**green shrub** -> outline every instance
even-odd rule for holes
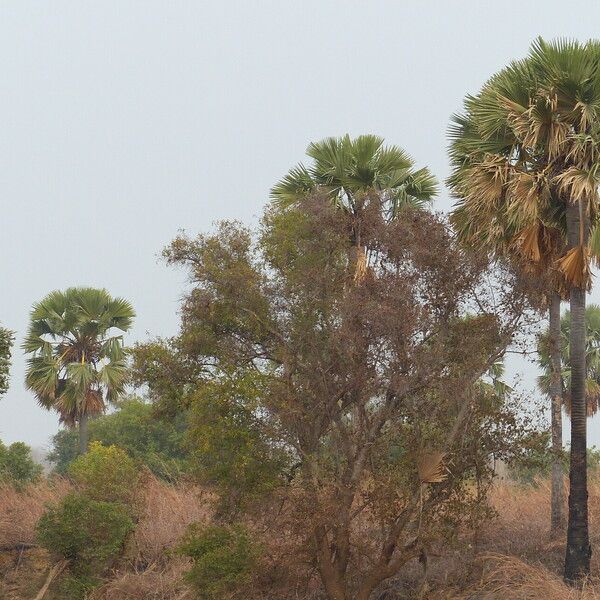
[[[129,457],[125,451],[115,446],[104,446],[98,442],[92,442],[87,453],[79,457],[70,465],[68,472],[84,495],[93,500],[107,502],[116,502],[132,506],[139,481],[139,472],[134,461]]]
[[[192,396],[189,420],[189,429],[186,435],[187,445],[191,452],[193,471],[200,481],[216,485],[220,493],[221,501],[219,508],[220,513],[234,514],[246,503],[269,493],[281,483],[290,458],[281,446],[271,443],[263,424],[255,409],[255,397],[261,393],[261,381],[249,376],[235,380],[215,381],[201,385]]]
[[[80,573],[78,574],[68,573],[61,578],[58,588],[58,599],[63,600],[83,600],[89,597],[90,592],[102,581],[97,577]]]
[[[251,541],[247,531],[241,526],[222,526],[214,525],[206,526],[192,525],[179,548],[180,553],[191,558],[193,562],[192,568],[186,575],[186,579],[194,588],[202,600],[214,600],[222,598],[223,594],[237,589],[249,582],[252,569],[256,563],[258,548]]]
[[[42,546],[55,555],[70,560],[73,573],[91,575],[102,571],[122,550],[126,537],[134,526],[126,508],[122,504],[94,500],[79,493],[71,493],[55,506],[50,507],[40,519],[37,526],[37,539]]]
[[[7,481],[18,484],[25,484],[35,482],[40,476],[42,472],[42,467],[33,460],[30,447],[22,442],[16,442],[7,447],[0,440],[0,481]]]
[[[119,401],[116,411],[90,420],[89,425],[89,436],[91,441],[98,441],[107,446],[115,445],[123,449],[136,461],[144,464],[157,476],[172,482],[187,468],[187,456],[182,444],[186,423],[185,414],[180,414],[173,420],[160,419],[156,417],[154,407],[135,397]],[[47,459],[54,464],[56,473],[66,474],[70,463],[79,456],[77,431],[73,429],[61,429],[52,439],[53,448]]]

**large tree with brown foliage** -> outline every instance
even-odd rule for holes
[[[506,413],[503,398],[481,379],[498,362],[522,321],[526,295],[509,272],[490,274],[485,263],[459,249],[443,221],[429,212],[405,209],[402,218],[389,221],[375,200],[360,215],[363,244],[370,249],[364,277],[354,278],[353,243],[347,232],[357,224],[317,192],[292,205],[269,208],[258,236],[233,223],[223,223],[213,235],[176,239],[165,252],[167,260],[188,270],[192,286],[183,303],[181,334],[173,340],[140,346],[135,353],[137,374],[163,409],[187,407],[192,415],[190,439],[203,478],[226,485],[228,499],[235,488],[240,494],[274,492],[285,501],[280,534],[298,540],[298,549],[318,570],[328,597],[334,600],[363,600],[411,559],[426,556],[428,548],[461,520],[468,520],[481,497],[473,492],[472,477],[481,474],[491,451],[502,453],[516,434],[514,416]]]

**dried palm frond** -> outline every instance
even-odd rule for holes
[[[431,450],[424,450],[417,459],[417,469],[421,483],[439,483],[445,480],[447,476],[443,463],[446,453],[441,451]]]
[[[579,288],[589,288],[591,284],[591,275],[590,268],[589,251],[587,247],[583,245],[578,245],[570,250],[561,258],[557,262],[557,268],[563,275],[568,283],[573,286]]]
[[[471,203],[475,203],[489,207],[498,207],[504,198],[505,188],[508,178],[510,167],[509,163],[502,157],[487,154],[483,160],[473,164],[465,171],[464,182],[468,187],[463,190],[465,195]]]
[[[536,263],[541,260],[540,241],[540,225],[536,222],[522,230],[513,240],[513,245],[524,258]]]
[[[560,191],[571,196],[575,200],[593,200],[597,198],[600,181],[596,168],[589,170],[576,167],[570,167],[555,178],[559,186]]]
[[[363,281],[367,273],[368,269],[367,258],[366,253],[366,249],[361,247],[356,249],[356,260],[354,276],[354,281],[359,282]]]
[[[542,174],[533,174],[524,172],[520,172],[513,177],[509,183],[508,208],[509,212],[517,222],[529,222],[537,218],[541,211],[547,207],[550,196],[550,191],[548,179]]]

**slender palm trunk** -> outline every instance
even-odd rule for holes
[[[570,331],[571,397],[571,444],[569,494],[569,510],[564,579],[569,582],[576,582],[590,574],[591,549],[588,526],[587,449],[586,430],[587,416],[585,390],[586,368],[585,346],[586,330],[585,316],[586,290],[580,287],[573,287],[570,293],[571,326]],[[582,210],[581,203],[567,202],[567,228],[570,248],[586,242],[589,229],[588,220]]]
[[[552,371],[550,385],[551,407],[552,466],[551,507],[551,537],[557,537],[564,527],[564,492],[562,462],[562,406],[563,402],[562,393],[560,330],[560,309],[561,299],[558,293],[552,293],[550,297],[549,316],[549,346]]]
[[[87,452],[89,435],[88,432],[88,418],[89,418],[87,414],[81,414],[79,421],[79,453],[84,454]]]

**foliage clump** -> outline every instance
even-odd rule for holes
[[[281,482],[281,478],[290,459],[283,449],[270,444],[264,428],[265,424],[256,411],[261,391],[260,377],[249,375],[229,381],[210,382],[198,389],[192,400],[189,419],[189,430],[186,436],[187,446],[190,450],[194,473],[203,481],[214,484],[220,492],[221,502],[220,510],[232,514],[241,506],[275,489]]]
[[[14,336],[13,332],[0,326],[0,398],[4,395],[8,389],[9,383],[9,376],[11,353],[11,348],[14,340]]]
[[[187,453],[183,445],[183,439],[186,428],[185,415],[181,413],[173,420],[158,417],[154,406],[135,397],[130,397],[118,402],[115,411],[90,420],[89,425],[89,433],[90,441],[96,441],[106,446],[115,445],[123,449],[137,462],[146,466],[158,477],[171,481],[176,480],[179,475],[187,471]],[[54,470],[60,474],[66,474],[69,466],[79,455],[77,433],[71,429],[62,429],[52,438],[53,448],[47,458],[54,464]]]
[[[126,536],[133,529],[133,523],[124,506],[114,503],[93,500],[81,493],[71,493],[65,497],[61,503],[49,509],[41,518],[38,525],[38,539],[43,546],[53,553],[71,561],[79,567],[89,564],[103,563],[119,554]]]
[[[22,442],[17,442],[13,443],[9,446],[4,445],[0,440],[0,481],[4,481],[15,484],[19,486],[37,481],[42,473],[42,466],[34,461],[31,455],[31,448]]]
[[[71,578],[80,579],[80,587],[86,589],[87,584],[103,571],[121,552],[127,536],[133,529],[134,525],[126,507],[118,503],[93,500],[82,493],[75,492],[68,495],[58,504],[49,508],[41,518],[37,526],[37,537],[40,544],[55,556],[68,560]],[[77,587],[72,580],[69,585]]]
[[[186,575],[187,581],[192,585],[202,600],[216,600],[222,598],[225,593],[237,590],[250,581],[251,573],[259,555],[259,549],[251,540],[249,532],[242,525],[233,525],[229,526],[215,525],[203,526],[193,525],[188,531],[179,549],[180,553],[191,558],[193,562],[192,568]]]
[[[104,446],[97,442],[90,444],[89,451],[75,460],[69,467],[69,474],[75,483],[76,491],[69,494],[60,502],[50,507],[40,520],[37,527],[38,542],[54,555],[69,561],[69,569],[61,584],[64,594],[70,598],[84,597],[97,583],[101,575],[122,552],[127,537],[135,525],[137,487],[140,477],[136,464],[123,450],[115,446]]]
[[[72,463],[69,468],[69,474],[84,495],[93,500],[131,505],[133,502],[139,477],[139,472],[135,463],[124,450],[115,446],[104,446],[98,442],[93,442],[87,453],[81,456]]]

